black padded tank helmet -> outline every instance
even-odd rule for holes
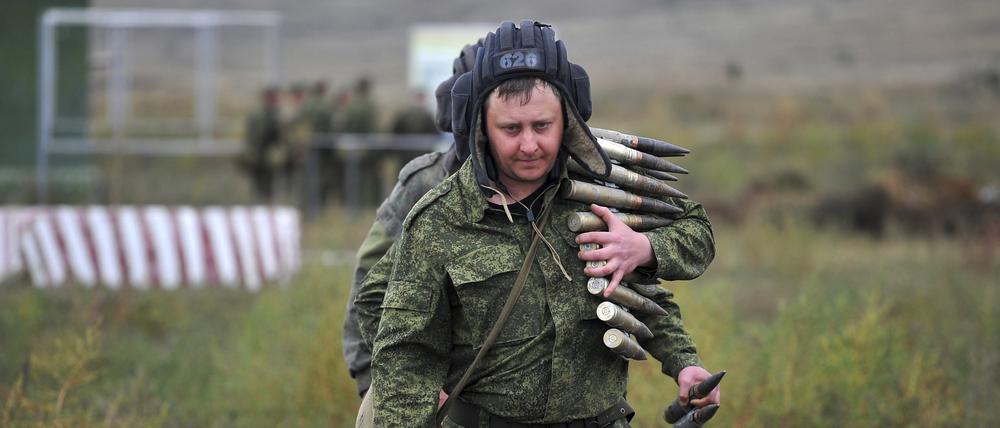
[[[598,176],[606,177],[610,173],[611,165],[606,153],[601,149],[586,123],[592,112],[589,77],[583,68],[568,61],[565,43],[555,40],[555,33],[551,26],[531,20],[524,20],[519,27],[512,22],[503,22],[494,33],[489,33],[478,51],[473,69],[459,77],[452,89],[452,131],[457,141],[468,141],[478,182],[484,183],[496,178],[496,173],[486,160],[489,151],[485,147],[487,139],[482,130],[482,108],[490,93],[503,81],[523,77],[538,77],[550,83],[559,90],[562,96],[566,123],[563,135],[562,149],[582,166]]]
[[[441,83],[435,91],[437,106],[435,117],[437,128],[443,132],[452,132],[452,122],[451,91],[457,79],[463,74],[473,69],[475,63],[477,50],[482,47],[483,39],[479,39],[475,44],[465,45],[453,62],[453,75]],[[448,160],[447,167],[450,172],[455,172],[469,156],[470,152],[467,136],[453,134],[454,142],[448,152],[454,154],[454,158]]]
[[[463,47],[459,54],[453,61],[453,74],[447,79],[439,84],[435,92],[435,96],[437,101],[436,122],[438,129],[443,132],[452,132],[451,101],[451,91],[456,80],[463,74],[473,69],[475,63],[477,50],[482,47],[483,39],[479,39],[475,44],[468,44]]]

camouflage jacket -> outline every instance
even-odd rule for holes
[[[425,193],[438,184],[456,168],[454,148],[444,153],[434,152],[422,155],[408,162],[400,171],[397,183],[387,199],[378,208],[374,222],[359,250],[348,302],[343,333],[342,348],[350,375],[356,380],[359,394],[367,390],[371,382],[370,366],[371,362],[371,343],[363,341],[358,322],[358,312],[354,302],[362,280],[376,262],[380,260],[394,242],[399,238],[403,221],[410,210]]]
[[[368,97],[359,97],[351,100],[343,110],[338,120],[340,120],[339,126],[340,132],[351,133],[372,133],[376,131],[376,125],[378,113],[377,108],[373,100]]]
[[[242,155],[244,163],[257,167],[267,167],[269,153],[280,146],[282,137],[280,120],[276,108],[263,106],[257,109],[248,116],[244,125],[245,143]]]
[[[532,228],[523,217],[511,224],[504,215],[489,209],[476,181],[469,161],[461,169],[423,197],[405,220],[401,239],[368,275],[356,300],[364,335],[377,325],[373,365],[375,426],[433,426],[439,389],[450,390],[466,370],[499,315],[532,238]],[[613,405],[625,393],[628,362],[602,346],[602,335],[609,327],[597,318],[595,308],[602,300],[589,294],[574,234],[566,226],[566,219],[572,212],[589,210],[586,205],[559,198],[556,185],[543,196],[552,211],[550,221],[541,229],[573,281],[565,279],[548,249],[538,251],[525,288],[493,348],[487,354],[460,398],[505,418],[524,423],[555,423],[594,416]],[[715,255],[710,224],[700,204],[672,199],[686,211],[673,225],[647,233],[658,262],[655,276],[670,279],[687,279],[700,275]],[[673,377],[687,365],[700,365],[693,342],[682,328],[679,311],[667,291],[654,299],[670,313],[667,317],[640,317],[654,333],[654,337],[640,344],[662,363],[663,372]],[[393,264],[388,280],[383,276],[387,262]]]

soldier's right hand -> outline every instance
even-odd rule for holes
[[[625,274],[632,272],[639,266],[656,266],[655,256],[649,239],[641,233],[635,232],[619,219],[607,208],[593,203],[591,208],[592,212],[601,218],[608,226],[608,232],[588,232],[578,235],[576,240],[577,244],[594,243],[600,244],[601,248],[597,250],[582,252],[577,256],[583,261],[606,261],[606,265],[599,267],[588,267],[583,270],[588,277],[600,277],[611,276],[609,284],[604,293],[605,298],[610,296]]]

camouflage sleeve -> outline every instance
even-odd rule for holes
[[[359,394],[363,394],[370,386],[371,347],[379,321],[383,293],[392,265],[388,262],[377,264],[389,250],[392,244],[399,238],[404,219],[416,202],[430,189],[444,179],[445,172],[442,166],[443,157],[438,153],[429,153],[414,159],[401,170],[398,181],[389,196],[378,209],[375,221],[358,252],[358,263],[354,273],[345,318],[342,348],[350,375],[356,380]],[[364,296],[359,295],[360,284],[367,276],[373,276],[372,285]],[[361,297],[363,308],[358,308],[355,302]]]
[[[441,243],[433,243],[440,231],[415,223],[401,238],[394,250],[394,269],[385,292],[374,350],[372,388],[375,426],[411,426],[434,427],[439,391],[444,385],[448,370],[451,346],[449,298],[444,290],[447,279],[444,269],[444,263],[432,250]],[[364,287],[370,285],[366,279]]]
[[[357,313],[357,326],[365,348],[370,351],[372,349],[381,316],[381,308],[388,283],[391,275],[395,252],[395,246],[391,246],[382,258],[376,262],[364,277],[359,280],[353,303]],[[369,366],[365,369],[370,369],[371,354],[369,352],[368,359]]]
[[[684,199],[669,198],[668,202],[685,210],[672,224],[644,233],[649,239],[657,261],[655,272],[641,272],[667,280],[681,280],[697,278],[705,271],[714,258],[715,252],[713,231],[704,208],[696,202]],[[665,316],[659,316],[636,314],[638,318],[646,324],[654,334],[653,338],[639,343],[662,363],[662,372],[675,379],[682,368],[693,365],[701,366],[702,364],[693,341],[684,329],[679,307],[673,299],[673,293],[662,288],[652,299],[669,313]]]
[[[377,328],[379,307],[381,303],[381,293],[378,294],[378,301],[374,302],[374,311],[364,312],[364,307],[355,303],[359,293],[361,281],[371,273],[371,269],[388,251],[394,240],[386,231],[382,222],[377,219],[368,233],[358,252],[358,263],[355,269],[348,300],[342,340],[342,348],[350,375],[356,380],[359,395],[363,395],[370,385],[371,381],[370,365],[371,361],[371,343],[372,337],[366,337],[362,328],[365,324],[365,315],[368,315],[368,325],[372,332],[369,336],[374,336],[374,328]],[[373,322],[375,327],[370,327]]]
[[[685,210],[672,224],[643,233],[649,238],[657,263],[655,277],[668,280],[686,280],[698,277],[705,271],[714,258],[715,252],[714,238],[711,225],[704,209],[699,203],[685,199],[669,198],[668,202]]]
[[[654,334],[653,338],[639,342],[654,358],[661,362],[662,372],[676,380],[681,369],[688,366],[701,366],[702,362],[698,356],[696,347],[693,341],[684,329],[679,307],[673,299],[673,293],[660,287],[657,294],[650,297],[658,304],[667,311],[667,315],[663,316],[635,313],[636,317],[648,326]]]

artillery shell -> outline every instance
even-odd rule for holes
[[[563,198],[586,203],[594,203],[610,207],[633,210],[665,215],[678,214],[684,211],[679,208],[654,198],[644,197],[621,190],[575,180],[567,179],[564,183],[562,193]]]
[[[698,399],[703,398],[709,394],[715,387],[717,387],[726,373],[724,370],[714,374],[700,383],[693,386],[689,389],[688,395],[690,399]],[[684,418],[694,407],[689,404],[683,406],[678,397],[664,410],[664,417],[667,422],[672,424]],[[714,411],[703,420],[704,421],[714,415]]]
[[[683,156],[690,153],[688,149],[656,139],[627,134],[617,131],[591,127],[591,131],[595,137],[602,138],[624,145],[631,148],[657,156]]]
[[[598,138],[599,145],[603,148],[610,158],[623,163],[636,165],[669,173],[675,173],[688,174],[687,170],[673,163],[658,157],[644,153],[604,139]]]
[[[628,284],[631,289],[644,296],[650,298],[660,295],[667,292],[666,290],[655,283],[651,284],[645,284],[637,282],[629,282]]]
[[[607,286],[610,282],[605,278],[588,278],[587,288],[589,293],[596,296],[600,296],[603,291]]]
[[[674,424],[674,428],[695,428],[703,426],[709,419],[711,419],[718,410],[719,406],[718,404],[711,404],[702,408],[691,410],[678,421]]]
[[[717,387],[726,373],[726,371],[721,371],[714,374],[700,383],[693,386],[688,395],[693,399],[698,399],[706,397],[711,391]]]
[[[678,181],[678,178],[676,176],[660,171],[641,167],[634,165],[628,165],[625,167],[639,174],[662,180],[669,181]]]
[[[586,243],[580,245],[580,250],[583,252],[596,250],[600,248],[600,245],[596,243]],[[603,266],[607,264],[607,262],[603,260],[597,261],[586,261],[586,267],[591,268],[598,268]]]
[[[633,310],[648,314],[664,316],[669,314],[664,309],[651,300],[620,284],[607,299],[613,302],[620,304]],[[609,284],[608,278],[590,278],[588,281],[588,292],[596,296],[603,296],[603,292]]]
[[[611,302],[605,301],[598,306],[596,311],[599,319],[607,323],[608,325],[625,331],[636,336],[639,340],[646,340],[652,338],[653,334],[646,325],[627,312],[619,306]]]
[[[610,175],[606,178],[600,178],[603,180],[636,191],[649,194],[681,198],[687,199],[687,195],[659,180],[636,173],[618,165],[612,165]],[[573,172],[587,175],[598,178],[588,170],[580,165],[577,161],[570,159],[568,166],[569,170]]]
[[[639,273],[634,271],[624,274],[621,281],[630,284],[635,284],[639,283],[648,282],[652,279],[647,276],[639,274]],[[652,280],[657,281],[653,277]]]
[[[710,404],[693,412],[692,418],[694,422],[698,424],[699,426],[703,424],[713,417],[718,410],[721,405],[715,404]]]
[[[671,224],[674,220],[650,215],[642,215],[623,213],[613,213],[616,217],[634,231],[646,231]],[[607,226],[603,220],[595,214],[590,212],[577,212],[570,215],[567,220],[567,226],[570,231],[581,233],[583,232],[607,230]]]
[[[603,337],[603,341],[606,347],[625,358],[637,360],[646,360],[646,354],[644,350],[636,341],[620,330],[612,328],[606,331]]]

